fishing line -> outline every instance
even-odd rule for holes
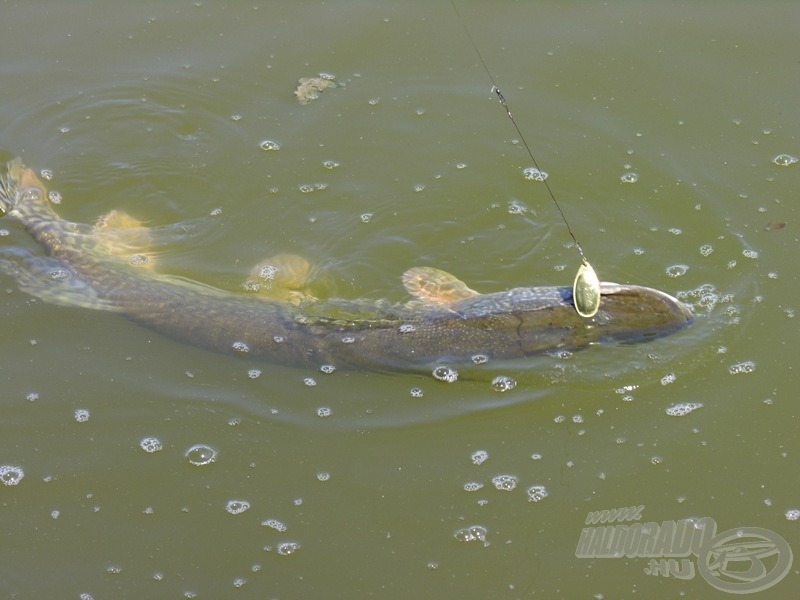
[[[595,271],[586,258],[582,248],[571,228],[562,209],[556,199],[555,195],[546,179],[546,175],[542,175],[541,179],[549,195],[556,207],[581,257],[581,263],[573,287],[573,299],[577,312],[584,317],[593,317],[599,309],[600,295],[600,283]],[[539,167],[530,147],[524,137],[512,114],[509,105],[491,73],[454,1],[450,0],[451,5],[459,20],[465,33],[468,38],[492,84],[492,90],[497,96],[500,103],[505,110],[536,169],[540,174],[544,173]]]

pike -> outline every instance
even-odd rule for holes
[[[245,292],[235,293],[156,271],[147,261],[148,229],[124,214],[113,211],[94,226],[61,220],[49,201],[48,190],[36,174],[18,159],[9,162],[5,173],[0,175],[0,211],[20,224],[41,247],[41,252],[13,246],[0,246],[0,270],[14,278],[21,290],[48,303],[114,312],[167,336],[211,350],[287,365],[320,367],[325,365],[369,369],[402,369],[443,363],[520,358],[558,349],[579,349],[598,342],[632,342],[652,340],[687,327],[693,319],[690,309],[669,294],[648,287],[602,282],[599,310],[591,319],[577,314],[570,287],[523,287],[481,295],[450,274],[430,267],[414,267],[403,274],[403,283],[414,299],[405,303],[360,299],[318,299],[275,286],[266,296]],[[284,259],[260,266],[261,281],[289,282],[296,262]]]

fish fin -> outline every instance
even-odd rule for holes
[[[445,305],[480,295],[478,292],[469,288],[465,283],[449,273],[432,267],[415,267],[406,271],[402,277],[402,282],[409,294],[428,304]]]
[[[101,250],[111,255],[129,257],[130,265],[153,269],[155,253],[151,252],[152,244],[152,237],[150,228],[144,226],[142,222],[126,213],[118,210],[112,210],[100,217],[96,222],[92,230],[93,237],[100,245]]]
[[[314,271],[309,261],[299,255],[282,253],[261,261],[251,271],[249,277],[245,282],[245,288],[259,292],[262,296],[271,299],[283,300],[298,305],[305,302],[317,300],[309,293],[307,288]]]
[[[46,302],[58,305],[112,311],[121,311],[122,307],[100,296],[95,288],[75,274],[66,262],[53,257],[38,256],[20,248],[4,249],[0,256],[0,270],[13,277],[21,290]]]

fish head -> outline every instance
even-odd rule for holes
[[[593,318],[588,320],[587,325],[596,327],[599,341],[624,341],[628,342],[645,341],[678,331],[690,325],[694,319],[692,312],[684,303],[669,294],[653,288],[633,285],[625,285],[603,281],[601,285],[601,298],[599,310]]]

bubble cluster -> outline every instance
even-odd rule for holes
[[[733,375],[734,374],[742,374],[751,373],[755,370],[756,366],[755,361],[744,361],[739,363],[734,364],[729,367],[729,373]]]
[[[529,502],[538,502],[547,497],[548,496],[548,492],[545,486],[541,485],[535,485],[528,488],[527,493]]]
[[[227,512],[233,515],[237,515],[242,513],[248,510],[251,506],[249,501],[243,500],[234,499],[227,502],[225,508]]]
[[[471,526],[459,529],[454,532],[454,537],[457,541],[464,542],[480,542],[485,543],[487,538],[488,531],[485,527],[478,525]]]
[[[154,437],[146,437],[141,440],[139,444],[142,449],[146,452],[151,453],[157,452],[163,449],[163,444],[158,438]]]
[[[679,403],[669,407],[665,410],[666,414],[670,416],[675,416],[677,417],[684,416],[698,409],[703,407],[703,403],[688,402],[684,403]]]
[[[328,183],[323,183],[319,183],[309,184],[302,184],[297,187],[299,191],[306,194],[325,189],[328,187]]]
[[[22,467],[13,465],[0,465],[0,482],[7,486],[14,486],[18,484],[24,476],[24,471]]]
[[[215,462],[217,457],[217,450],[205,444],[196,444],[188,449],[185,455],[188,460],[192,465],[199,466],[204,466]]]
[[[700,254],[705,257],[710,255],[713,251],[714,250],[712,245],[708,244],[707,244],[700,247]]]
[[[750,259],[754,259],[758,258],[759,254],[757,251],[750,249],[746,249],[742,251],[743,256]]]
[[[474,482],[469,482],[465,484],[464,485],[464,490],[468,492],[472,492],[477,491],[483,488],[484,487],[482,483],[472,481]]]
[[[501,392],[505,392],[511,390],[515,388],[517,384],[516,380],[509,376],[499,375],[493,379],[491,384],[494,390]]]
[[[794,521],[800,520],[800,509],[790,509],[786,511],[785,516],[787,520]]]
[[[433,377],[439,381],[443,381],[447,383],[452,383],[458,380],[458,372],[454,369],[450,367],[446,366],[437,366],[432,372]]]
[[[518,478],[516,476],[509,474],[501,474],[493,477],[492,482],[496,489],[503,491],[510,491],[514,490],[517,486],[518,482]]]

